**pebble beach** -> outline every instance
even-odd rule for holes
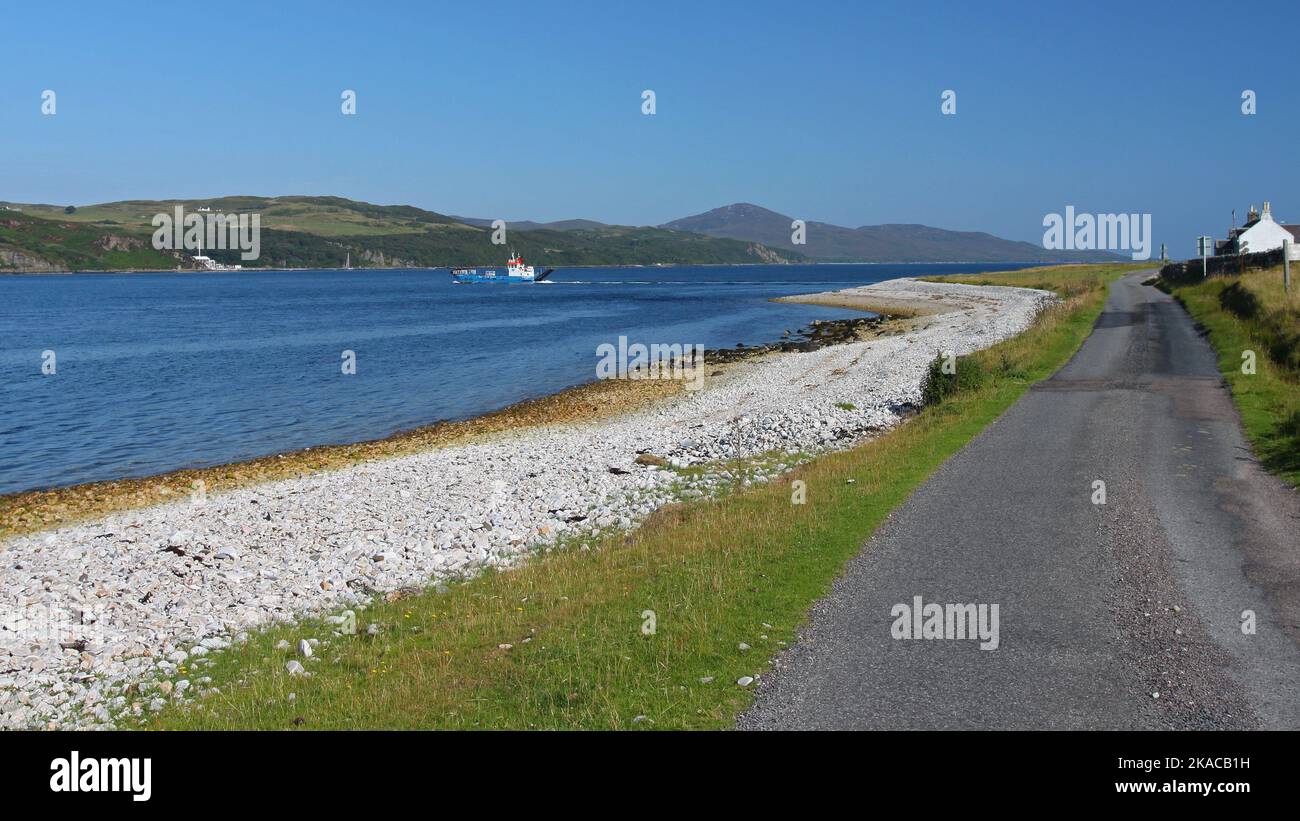
[[[111,728],[203,691],[204,660],[266,624],[355,609],[391,591],[420,589],[524,561],[538,551],[596,530],[632,528],[667,503],[709,495],[721,487],[772,480],[818,453],[853,445],[900,423],[917,407],[924,368],[942,351],[964,355],[1022,332],[1055,297],[1044,291],[900,279],[797,299],[907,315],[868,338],[801,352],[773,352],[714,371],[706,361],[703,388],[664,394],[621,413],[502,431],[487,440],[460,443],[95,517],[69,526],[12,536],[0,544],[0,728]]]

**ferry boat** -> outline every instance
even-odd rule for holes
[[[535,274],[534,266],[524,264],[520,255],[512,252],[507,265],[506,273],[502,275],[495,269],[451,268],[452,281],[456,284],[479,283],[505,283],[544,282],[554,269],[548,269],[540,274]]]

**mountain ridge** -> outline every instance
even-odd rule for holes
[[[773,248],[798,251],[817,261],[854,262],[1057,262],[1113,261],[1123,257],[1105,251],[1054,251],[1026,242],[1003,239],[984,232],[956,231],[915,223],[890,223],[852,228],[816,221],[805,222],[805,244],[795,245],[792,241],[792,218],[755,204],[739,202],[665,223],[658,227],[727,238],[758,242]]]

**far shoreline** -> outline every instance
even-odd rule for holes
[[[810,261],[789,262],[699,263],[617,263],[554,265],[557,270],[584,270],[608,268],[712,268],[741,267],[782,268],[794,266],[808,266],[971,265],[1020,266],[1024,267],[1082,265],[1099,264],[1087,262],[1057,262],[1049,260],[995,261],[968,260],[954,261],[878,261],[862,262],[840,261]],[[239,274],[261,272],[370,271],[440,271],[460,266],[444,265],[440,266],[329,267],[325,266],[307,267],[274,267],[268,266],[248,267],[237,270],[177,269],[149,269],[145,268],[41,271],[0,270],[0,276],[54,276],[160,274]],[[489,267],[500,263],[465,263],[472,266]]]

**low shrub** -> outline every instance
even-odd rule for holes
[[[982,366],[970,357],[955,357],[954,373],[945,373],[945,364],[949,359],[941,353],[929,364],[921,386],[923,404],[927,405],[936,404],[958,392],[975,390],[985,383],[986,374]]]

